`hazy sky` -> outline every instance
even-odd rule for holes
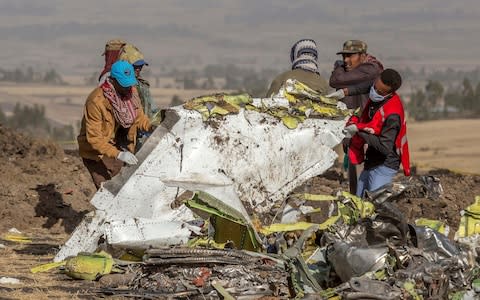
[[[99,68],[102,63],[101,55],[106,40],[121,37],[137,45],[144,53],[154,72],[162,67],[200,67],[209,63],[233,63],[249,66],[284,68],[289,67],[289,51],[293,42],[300,38],[307,37],[316,39],[320,54],[319,61],[322,68],[330,69],[336,57],[335,53],[346,39],[361,39],[367,42],[371,53],[381,58],[385,65],[472,68],[478,65],[476,49],[480,48],[480,2],[473,0],[448,1],[444,0],[334,0],[290,1],[232,0],[224,1],[202,0],[154,0],[132,1],[118,0],[100,1],[20,0],[10,1],[0,0],[0,39],[3,47],[0,53],[0,62],[5,67],[34,65],[40,68],[53,66],[65,73],[86,73]]]

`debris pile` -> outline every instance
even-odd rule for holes
[[[323,152],[339,141],[331,137],[339,133],[334,122],[325,127],[315,125],[307,118],[293,130],[282,126],[278,117],[241,107],[237,113],[208,118],[206,122],[196,116],[197,112],[185,112],[178,108],[168,111],[163,135],[152,136],[157,141],[143,150],[144,169],[126,171],[94,198],[100,209],[86,219],[102,216],[105,225],[90,228],[100,229],[100,239],[95,241],[93,252],[99,244],[110,253],[78,253],[60,262],[32,270],[36,272],[58,267],[71,277],[86,280],[98,280],[104,286],[97,290],[98,294],[158,298],[280,298],[307,297],[331,299],[477,299],[480,291],[479,244],[480,199],[472,196],[480,194],[480,176],[453,173],[445,170],[435,170],[427,174],[400,181],[362,200],[343,192],[348,186],[335,167],[318,177],[332,160],[330,155],[314,157],[328,163],[309,170],[307,164],[291,173],[286,161],[302,162],[297,152],[307,149],[301,140],[312,138]],[[78,157],[66,154],[53,143],[31,139],[0,126],[2,208],[2,225],[21,229],[42,226],[69,233],[87,207],[88,188],[94,189]],[[265,152],[262,144],[257,153],[255,140],[269,130],[276,130],[268,137],[282,146],[259,167],[253,158]],[[144,238],[151,234],[163,233],[167,238],[162,241],[169,245],[174,232],[171,228],[183,233],[180,244],[172,247],[154,247]],[[239,177],[235,169],[221,168],[214,156],[225,150],[233,165],[254,170]],[[0,237],[6,243],[30,243],[31,239],[14,229]],[[160,139],[163,144],[177,145],[162,155],[148,159]],[[164,170],[165,157],[175,160],[176,171],[169,174]],[[135,188],[146,201],[132,201],[131,191]],[[169,218],[150,227],[154,218],[166,212]],[[297,146],[273,139],[280,136],[290,139],[298,133],[298,138],[289,141]],[[214,146],[215,153],[202,152],[202,143]],[[272,104],[265,100],[251,99],[252,103],[267,107]],[[248,139],[232,138],[230,133],[240,131]],[[15,283],[16,278],[2,277],[2,282]],[[287,184],[273,184],[285,175]],[[180,127],[179,119],[193,123]],[[233,122],[232,126],[226,126],[223,117]],[[249,122],[260,130],[249,129]],[[239,152],[248,154],[236,159]],[[192,151],[193,141],[199,142]],[[198,138],[207,132],[205,140]],[[270,171],[266,166],[276,164]],[[239,178],[239,185],[231,181]],[[184,134],[193,128],[198,130]]]
[[[377,192],[365,201],[352,196],[348,201],[346,197],[338,197],[338,218],[327,226],[309,224],[308,229],[292,231],[296,237],[294,243],[287,243],[286,248],[278,247],[275,254],[270,247],[262,253],[231,249],[215,249],[180,247],[153,249],[146,250],[142,262],[129,269],[129,280],[121,286],[113,284],[98,291],[107,295],[149,296],[184,298],[225,298],[232,297],[246,299],[266,296],[282,298],[303,298],[309,295],[322,299],[452,299],[472,299],[479,296],[480,270],[478,255],[478,234],[456,242],[430,227],[408,224],[393,202],[407,187],[398,184]],[[286,226],[275,236],[285,239],[293,227]]]
[[[61,263],[52,263],[50,267],[39,266],[35,271],[46,270],[53,266],[63,266],[68,276],[89,280],[100,279],[103,287],[97,290],[98,294],[150,298],[160,297],[184,299],[215,299],[221,297],[227,299],[257,299],[262,297],[293,298],[315,297],[322,299],[475,299],[480,291],[480,271],[478,247],[480,236],[477,227],[459,228],[457,241],[453,241],[437,230],[443,228],[434,220],[422,219],[423,226],[409,224],[394,202],[420,186],[415,184],[409,185],[395,183],[362,199],[343,192],[335,197],[324,195],[307,194],[302,196],[310,201],[327,201],[332,205],[330,217],[321,224],[303,222],[279,224],[258,230],[264,245],[255,252],[230,248],[235,243],[221,243],[206,231],[204,238],[211,241],[199,245],[197,235],[188,246],[152,248],[145,251],[131,250],[127,252],[110,249],[121,259],[113,259],[107,254],[80,254]],[[480,202],[480,196],[466,209],[463,215],[474,219],[462,220],[463,224],[476,224],[478,217],[474,214]],[[438,183],[433,186],[427,184],[421,189],[434,191],[441,187]],[[192,200],[205,199],[205,195],[199,197],[195,195]],[[210,227],[207,220],[201,227]],[[293,198],[298,199],[299,195],[294,193]]]
[[[215,298],[231,295],[237,299],[241,297],[259,298],[263,296],[289,297],[289,290],[287,276],[283,265],[278,260],[268,256],[255,253],[251,253],[235,250],[192,249],[186,248],[169,248],[167,249],[152,249],[147,251],[144,259],[145,263],[129,284],[132,292],[140,290],[169,295],[180,292],[185,297],[188,293],[190,297],[203,295]]]
[[[104,294],[151,298],[259,298],[263,297],[294,298],[314,297],[325,299],[441,299],[454,296],[460,299],[476,293],[476,283],[480,278],[478,261],[476,221],[480,212],[477,203],[466,208],[455,242],[448,238],[450,227],[443,218],[410,220],[396,205],[419,198],[434,202],[443,197],[445,192],[439,179],[433,176],[420,176],[404,182],[396,182],[361,199],[335,187],[327,194],[293,190],[331,167],[335,158],[332,148],[341,141],[344,111],[330,100],[314,95],[299,83],[291,82],[285,88],[283,98],[253,99],[245,95],[228,96],[218,95],[195,98],[183,107],[175,107],[166,111],[164,120],[137,154],[140,164],[126,168],[112,180],[101,187],[91,201],[97,210],[87,216],[58,254],[52,266],[62,267],[73,278],[99,279],[105,287],[97,291]],[[90,267],[102,263],[89,274],[72,272],[84,263]],[[82,252],[93,252],[101,247],[115,258]]]

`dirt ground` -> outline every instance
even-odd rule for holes
[[[83,281],[73,280],[63,274],[53,272],[33,274],[29,271],[32,267],[50,262],[58,249],[58,245],[62,244],[68,236],[67,234],[51,233],[43,228],[31,228],[23,233],[32,238],[32,243],[24,244],[5,241],[0,241],[6,248],[0,250],[0,277],[12,277],[20,280],[20,284],[0,284],[0,299],[93,299],[95,296],[91,291],[95,289],[96,282]]]
[[[32,243],[24,244],[0,240],[0,262],[0,277],[14,277],[22,282],[18,285],[0,285],[0,299],[23,299],[76,298],[77,288],[83,290],[90,284],[72,281],[60,274],[30,274],[29,269],[33,266],[51,261],[54,254],[87,212],[92,209],[89,200],[95,192],[95,188],[79,157],[64,152],[62,148],[50,141],[40,141],[0,126],[0,238],[10,229],[15,228],[32,238]]]
[[[28,136],[22,135],[4,127],[0,127],[0,198],[0,230],[5,230],[14,227],[21,231],[34,227],[39,227],[47,229],[54,233],[71,233],[86,212],[91,209],[89,200],[96,190],[87,171],[84,167],[79,157],[70,155],[52,141],[40,141]]]
[[[75,152],[66,152],[53,142],[40,140],[20,134],[0,125],[0,278],[5,276],[20,279],[20,284],[0,284],[0,299],[48,299],[52,298],[89,299],[98,296],[93,292],[99,287],[97,282],[76,281],[56,272],[33,274],[29,273],[30,268],[50,261],[60,246],[68,237],[85,213],[93,209],[88,202],[96,190],[89,175]],[[431,175],[439,178],[445,192],[441,197],[430,199],[421,194],[411,195],[400,200],[400,208],[410,221],[420,217],[445,220],[454,230],[458,224],[460,210],[473,202],[475,195],[480,195],[480,175],[467,174],[429,167],[425,168],[417,164],[417,175]],[[333,194],[340,190],[348,190],[347,183],[339,167],[333,167],[320,177],[313,178],[299,189],[310,193]],[[16,228],[32,239],[31,243],[22,244],[3,240],[1,238],[11,228]],[[416,154],[430,151],[419,150],[414,146],[414,157],[419,158]],[[407,180],[402,176],[398,176],[397,181]],[[418,176],[409,180],[419,180]],[[451,150],[445,149],[446,154]]]
[[[425,122],[410,122],[407,124],[408,128],[408,134],[411,157],[412,162],[421,169],[444,168],[466,173],[480,174],[480,139],[478,138],[480,130],[480,119],[465,119],[463,120],[440,120]]]

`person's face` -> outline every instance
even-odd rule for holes
[[[121,86],[115,78],[112,78],[112,83],[115,89],[115,90],[119,95],[123,97],[129,95],[131,92],[131,87],[125,87]]]
[[[143,67],[143,65],[137,66],[134,65],[133,67],[134,67],[135,76],[138,78]]]
[[[363,63],[365,58],[365,54],[357,53],[349,54],[351,53],[344,53],[343,55],[342,53],[344,64],[345,62],[345,67],[346,71],[349,71],[356,68],[357,67],[362,63]]]
[[[379,78],[375,81],[374,85],[374,89],[378,92],[377,93],[382,96],[386,96],[390,94],[392,90],[391,87],[382,82],[381,78]]]

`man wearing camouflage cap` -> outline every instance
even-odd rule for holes
[[[336,54],[342,56],[342,60],[337,60],[334,65],[334,69],[331,75],[329,83],[331,87],[337,89],[337,92],[327,95],[338,99],[345,103],[349,109],[364,108],[368,99],[368,94],[370,86],[383,70],[383,65],[373,56],[367,53],[367,44],[359,40],[348,40],[343,45],[343,49]]]
[[[329,82],[330,86],[338,90],[326,96],[338,99],[346,104],[349,109],[359,110],[360,115],[369,98],[369,90],[370,88],[383,70],[383,65],[373,56],[367,53],[367,44],[359,40],[349,40],[344,43],[341,51],[337,52],[337,55],[342,55],[342,60],[336,60]],[[351,194],[356,194],[357,184],[357,171],[355,165],[349,164],[348,169],[349,185]],[[344,139],[343,144],[344,153],[347,153],[350,139]]]
[[[127,61],[132,65],[134,69],[137,82],[136,88],[140,97],[141,102],[145,115],[152,119],[153,114],[158,110],[151,96],[150,89],[150,83],[145,79],[141,76],[141,72],[144,66],[150,65],[145,61],[144,56],[139,49],[135,46],[131,44],[126,44],[121,50],[120,54],[118,59]]]
[[[145,61],[144,56],[140,50],[136,46],[127,43],[121,50],[120,54],[118,59],[128,61],[133,67],[135,72],[135,76],[137,80],[135,87],[140,97],[141,104],[143,108],[145,115],[151,120],[149,121],[154,121],[154,116],[158,110],[156,105],[151,96],[150,89],[150,83],[145,79],[141,76],[141,72],[144,66],[150,65]],[[138,151],[145,142],[150,133],[140,130],[137,136],[136,151]]]

